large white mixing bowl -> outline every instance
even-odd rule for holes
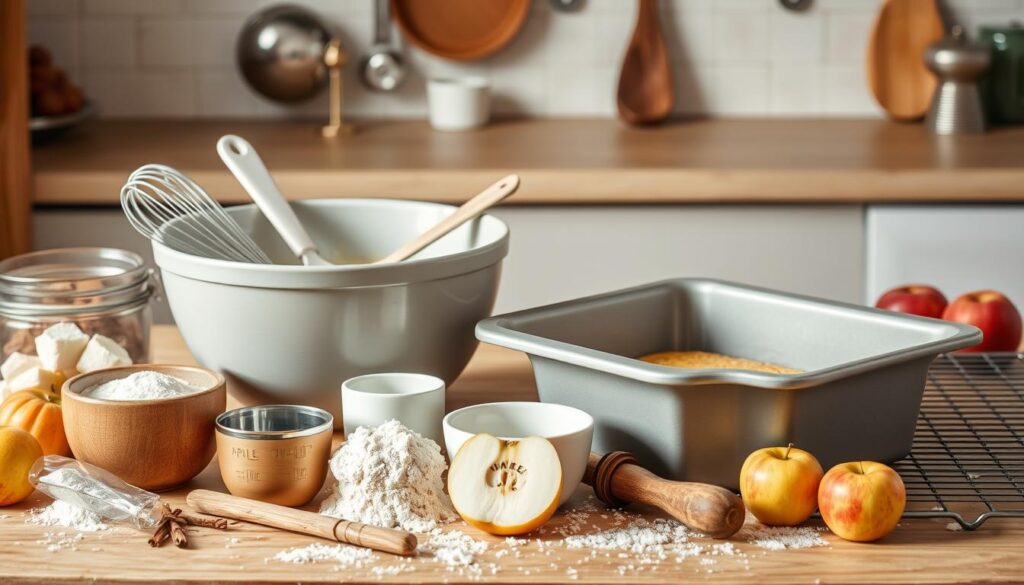
[[[455,230],[406,262],[376,266],[360,264],[387,255],[454,211],[453,206],[413,201],[341,199],[297,202],[293,207],[325,257],[337,263],[357,263],[337,266],[301,266],[256,208],[250,204],[227,210],[246,229],[278,265],[261,265],[215,260],[182,253],[154,242],[154,254],[173,315],[191,352],[204,366],[225,373],[232,396],[244,404],[286,403],[315,406],[329,411],[341,422],[339,390],[342,380],[374,372],[415,372],[436,375],[450,384],[461,372],[477,347],[474,324],[491,314],[499,281],[500,265],[508,250],[508,227],[499,219],[486,215]]]

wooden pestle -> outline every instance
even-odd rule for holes
[[[634,457],[628,453],[617,451],[602,456],[591,451],[583,481],[594,488],[596,496],[609,505],[620,506],[632,502],[650,505],[660,508],[690,528],[715,538],[727,538],[735,533],[742,527],[745,517],[745,508],[740,498],[729,490],[721,487],[703,483],[669,481],[657,476],[640,466]]]
[[[197,512],[245,521],[340,542],[405,556],[414,554],[417,547],[417,537],[412,533],[337,519],[310,512],[206,490],[191,491],[186,498],[187,504]]]

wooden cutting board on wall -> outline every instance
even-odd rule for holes
[[[28,124],[27,48],[25,0],[3,0],[0,4],[0,84],[0,259],[29,251],[31,244],[31,203],[30,144]]]
[[[935,0],[885,0],[870,35],[866,68],[869,87],[879,105],[894,119],[902,121],[911,121],[923,118],[929,107],[931,99],[937,85],[937,78],[925,67],[924,54],[928,46],[942,38],[944,33],[941,17]]]

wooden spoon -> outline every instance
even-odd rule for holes
[[[661,31],[656,0],[639,0],[639,5],[636,26],[624,58],[618,86],[617,101],[620,118],[630,124],[650,124],[662,121],[671,114],[675,100],[675,95],[668,54]]]
[[[893,119],[904,121],[918,120],[926,115],[938,80],[925,66],[924,53],[928,46],[942,38],[944,33],[941,17],[935,0],[886,0],[879,13],[870,36],[867,59],[867,74],[869,86],[877,102]]]
[[[515,192],[518,188],[520,181],[518,176],[513,174],[506,176],[472,198],[443,220],[413,240],[387,256],[374,263],[378,264],[399,262],[408,258],[463,224],[473,219]]]
[[[702,483],[670,481],[659,477],[640,466],[631,454],[619,451],[602,456],[591,452],[583,481],[592,486],[598,498],[610,505],[619,506],[632,502],[650,505],[660,508],[690,528],[715,538],[727,538],[737,532],[743,525],[745,518],[745,507],[737,495],[722,487]]]

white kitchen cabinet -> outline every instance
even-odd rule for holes
[[[888,288],[909,283],[925,283],[935,285],[951,299],[963,293],[981,289],[995,289],[1007,294],[1020,307],[1024,307],[1024,205],[973,205],[890,205],[870,206],[867,212],[867,281],[865,301],[871,303]]]
[[[720,278],[841,300],[859,302],[863,289],[863,209],[859,206],[769,205],[575,206],[511,206],[499,208],[495,213],[511,225],[511,251],[505,263],[496,312],[505,312],[666,278],[684,276]],[[35,244],[37,248],[68,246],[112,246],[135,250],[150,259],[148,242],[134,232],[118,209],[62,209],[46,208],[35,211]],[[159,322],[170,322],[166,306],[160,303],[155,313]]]

